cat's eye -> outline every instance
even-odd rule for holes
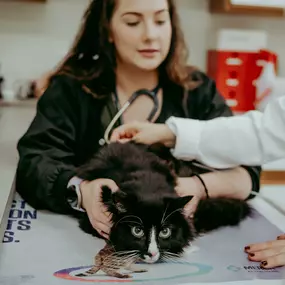
[[[159,236],[160,238],[165,239],[169,238],[171,234],[171,229],[169,228],[164,228],[160,231]]]
[[[142,228],[140,227],[134,226],[136,227],[132,227],[131,230],[132,233],[135,237],[140,238],[144,236],[144,232]]]

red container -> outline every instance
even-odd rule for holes
[[[216,85],[221,94],[225,97],[227,103],[234,112],[245,112],[254,109],[255,96],[256,92],[255,82],[258,78],[262,70],[264,62],[271,60],[277,65],[277,55],[269,51],[261,50],[258,52],[247,52],[225,51],[209,50],[207,60],[207,74],[216,81]]]

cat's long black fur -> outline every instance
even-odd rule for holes
[[[251,214],[251,209],[247,202],[243,200],[228,198],[211,198],[200,201],[193,219],[185,218],[182,211],[184,206],[191,200],[192,196],[180,197],[175,193],[176,178],[180,176],[191,176],[191,172],[198,170],[189,163],[178,161],[171,156],[169,151],[158,151],[145,146],[132,143],[121,144],[116,142],[104,147],[87,163],[78,169],[77,175],[82,179],[90,181],[100,178],[108,178],[115,181],[120,190],[114,193],[106,187],[102,190],[102,200],[113,214],[113,221],[114,225],[111,230],[110,241],[117,250],[140,249],[141,255],[148,254],[146,245],[150,238],[151,233],[155,228],[157,235],[157,241],[162,257],[164,252],[180,254],[187,245],[200,234],[214,230],[224,226],[237,226],[240,222]],[[101,237],[91,225],[86,214],[80,219],[80,226],[83,231]],[[142,223],[141,227],[145,229],[144,239],[138,239],[130,234],[130,226],[134,228],[135,223]],[[162,230],[167,233],[169,227],[172,235],[167,239],[159,237]],[[166,218],[165,225],[161,222]]]

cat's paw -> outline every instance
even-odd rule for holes
[[[148,270],[143,268],[139,268],[135,266],[130,266],[126,268],[128,270],[133,273],[143,273],[148,272]]]
[[[121,279],[125,278],[128,279],[126,278],[131,278],[132,276],[128,274],[124,274],[113,270],[109,268],[101,268],[104,273],[108,276],[118,278],[123,278]]]
[[[131,275],[127,274],[116,273],[115,275],[114,273],[114,277],[124,279],[128,279],[132,277]]]
[[[133,273],[143,273],[148,272],[148,270],[143,268],[140,268],[132,267],[128,269]]]
[[[131,272],[136,273],[144,273],[149,271],[146,269],[135,269],[135,270]]]

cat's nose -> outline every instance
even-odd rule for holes
[[[150,251],[152,252],[148,252],[148,254],[150,257],[154,257],[158,255],[159,252],[157,251]]]
[[[143,260],[144,262],[149,263],[154,263],[159,260],[160,254],[160,252],[158,251],[148,251],[146,255],[144,255]]]

